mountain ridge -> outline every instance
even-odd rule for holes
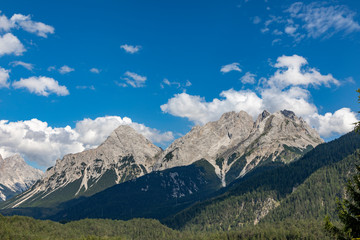
[[[307,124],[303,119],[299,118],[291,111],[285,110],[271,114],[265,110],[255,121],[245,111],[224,113],[218,121],[209,122],[203,126],[196,126],[186,135],[176,140],[167,148],[163,151],[129,126],[122,125],[115,129],[105,141],[96,148],[79,153],[66,155],[61,159],[57,160],[55,166],[48,169],[42,179],[30,189],[5,205],[5,208],[14,207],[50,207],[79,196],[89,196],[94,194],[114,185],[134,179],[154,171],[161,171],[175,167],[188,166],[200,160],[205,160],[213,166],[216,174],[224,186],[245,175],[253,169],[268,162],[277,161],[287,163],[297,159],[306,152],[323,142],[318,133]]]

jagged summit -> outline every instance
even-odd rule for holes
[[[42,177],[43,172],[28,165],[24,160],[18,153],[14,155],[7,158],[3,159],[0,154],[0,197],[3,201],[9,198],[26,190],[39,179]]]
[[[163,151],[129,126],[123,125],[114,130],[111,134],[99,147],[76,154],[69,154],[58,160],[53,168],[49,168],[42,179],[29,190],[7,205],[7,207],[30,206],[47,206],[83,195],[89,196],[113,185],[137,178],[153,171],[160,171],[174,167],[190,165],[200,160],[206,160],[213,166],[216,174],[221,179],[223,187],[235,179],[243,176],[256,167],[275,161],[287,163],[296,160],[306,152],[323,142],[318,133],[307,124],[303,119],[299,118],[291,111],[284,110],[272,114],[264,110],[254,122],[252,117],[244,111],[224,113],[218,121],[209,122],[203,126],[195,126],[184,136],[174,141],[168,148]]]
[[[157,162],[154,167],[155,171],[178,166],[188,165],[201,159],[205,159],[213,165],[217,174],[223,181],[224,185],[235,178],[242,176],[262,162],[269,161],[278,161],[289,162],[302,155],[302,153],[314,147],[323,141],[315,130],[313,129],[304,121],[295,116],[293,112],[285,110],[271,114],[265,110],[260,114],[255,122],[245,111],[224,113],[218,121],[210,122],[201,127],[194,128],[187,134],[183,137],[174,141],[165,151],[160,154]]]
[[[32,201],[41,200],[45,205],[63,201],[82,195],[90,195],[103,190],[115,184],[136,178],[150,172],[154,163],[155,155],[161,152],[161,149],[153,144],[147,139],[129,126],[121,125],[111,133],[109,137],[97,148],[88,150],[78,153],[65,155],[62,159],[58,159],[54,167],[48,169],[45,173],[44,177],[28,191],[11,203],[10,207],[16,207],[25,202],[31,204]]]

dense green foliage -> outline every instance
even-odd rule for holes
[[[355,152],[360,146],[360,136],[352,132],[338,139],[328,143],[320,145],[297,161],[288,165],[282,165],[273,168],[269,167],[249,174],[243,178],[238,180],[228,188],[226,192],[217,197],[202,202],[180,212],[164,221],[169,226],[177,229],[198,230],[219,230],[240,229],[244,226],[255,223],[261,219],[274,208],[284,203],[285,205],[279,208],[279,212],[268,215],[273,217],[273,221],[281,221],[289,215],[293,219],[297,215],[304,214],[304,219],[309,218],[323,218],[325,214],[335,209],[334,204],[330,201],[340,192],[346,178],[343,174],[345,169],[350,167],[355,158],[348,159],[344,165],[336,166],[332,169],[327,169],[319,173],[305,183],[306,179],[319,169],[339,162]],[[305,191],[311,184],[311,194]],[[329,174],[337,175],[332,179]],[[304,211],[313,211],[313,213],[308,214]],[[321,204],[328,204],[323,209]],[[290,194],[297,188],[293,196]],[[322,177],[329,175],[326,179]],[[305,187],[300,187],[303,183]],[[291,203],[292,199],[296,203]]]
[[[141,217],[161,219],[177,212],[187,207],[191,204],[195,202],[206,198],[221,187],[221,182],[215,173],[214,168],[210,163],[205,160],[200,160],[189,166],[179,167],[151,173],[136,179],[120,184],[114,186],[92,196],[85,198],[81,198],[66,202],[59,207],[64,209],[50,219],[56,220],[76,220],[84,218],[104,218],[128,220],[132,218]]]
[[[342,227],[338,227],[330,222],[329,215],[325,219],[325,228],[330,232],[338,239],[360,239],[360,165],[357,165],[357,174],[352,177],[348,182],[346,186],[346,198],[342,201],[337,200],[337,208],[338,216],[342,224]]]
[[[264,219],[264,221],[275,222],[289,218],[297,220],[314,219],[322,221],[325,215],[329,215],[335,218],[336,216],[336,204],[334,199],[344,197],[344,185],[346,182],[348,177],[355,174],[355,164],[360,164],[360,160],[358,159],[357,154],[353,154],[339,162],[323,167],[311,175],[304,183],[299,186],[289,195],[285,198],[281,200],[279,207],[270,212]]]
[[[264,224],[245,228],[241,231],[213,232],[182,232],[171,229],[161,224],[157,220],[141,219],[135,219],[127,221],[102,219],[87,219],[61,224],[56,222],[40,220],[20,216],[4,217],[0,215],[0,239],[5,240],[9,239],[24,240],[33,240],[46,239],[50,240],[67,239],[86,239],[90,240],[101,239],[113,240],[118,239],[136,240],[149,239],[163,240],[167,239],[172,240],[219,240],[224,239],[228,240],[245,239],[329,239],[327,235],[322,231],[318,222],[306,221],[301,221],[293,222],[289,221],[270,224]]]

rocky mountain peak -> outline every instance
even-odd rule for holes
[[[153,144],[142,135],[136,132],[132,127],[125,125],[121,125],[113,131],[110,135],[101,145],[94,149],[90,149],[79,153],[66,155],[61,159],[57,160],[55,166],[47,170],[43,178],[33,187],[31,191],[24,194],[10,206],[15,208],[35,195],[46,200],[47,196],[54,199],[63,200],[68,200],[77,196],[84,195],[91,195],[115,184],[127,181],[141,176],[150,172],[155,161],[155,156],[163,150]],[[66,194],[59,193],[59,189],[66,192]]]
[[[293,111],[286,110],[283,110],[279,112],[284,115],[286,117],[292,119],[294,119],[296,115],[295,114]]]
[[[42,177],[43,172],[28,165],[24,160],[18,153],[14,155],[3,159],[1,156],[0,161],[0,186],[2,186],[2,190],[0,192],[0,197],[3,201],[12,196],[22,192],[27,189],[39,179]],[[4,192],[6,188],[6,193]]]
[[[188,165],[200,159],[205,159],[213,165],[217,174],[223,180],[223,184],[226,185],[226,175],[230,173],[229,181],[237,177],[244,175],[263,161],[278,161],[289,162],[299,157],[305,152],[323,142],[318,133],[305,122],[300,119],[291,111],[285,110],[272,114],[265,110],[260,114],[255,122],[250,115],[243,111],[224,113],[218,121],[210,122],[201,127],[197,127],[183,137],[174,141],[165,151],[160,154],[157,162],[154,167],[155,170],[160,170],[178,166]]]

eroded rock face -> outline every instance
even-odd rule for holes
[[[51,204],[62,202],[81,195],[91,195],[115,184],[137,178],[152,171],[159,171],[175,167],[189,165],[199,160],[206,160],[215,168],[215,172],[225,186],[237,178],[242,177],[257,166],[276,161],[288,163],[297,159],[306,152],[323,142],[316,131],[309,126],[303,119],[297,117],[293,112],[286,110],[271,114],[265,110],[255,121],[245,111],[224,113],[218,121],[210,122],[202,126],[196,126],[186,135],[176,140],[164,151],[157,147],[129,126],[120,126],[111,134],[105,142],[95,149],[88,150],[75,154],[68,154],[62,159],[57,161],[54,167],[48,169],[42,179],[29,190],[7,205],[7,207],[30,206],[51,206]]]
[[[139,134],[132,128],[126,125],[121,125],[108,137],[106,141],[96,148],[73,154],[68,154],[61,159],[57,160],[55,166],[47,170],[43,178],[27,192],[10,205],[16,207],[23,203],[29,203],[41,199],[46,201],[46,197],[59,201],[67,200],[82,195],[91,195],[115,184],[136,178],[150,172],[154,163],[156,154],[160,153],[161,149],[153,144],[143,136]],[[59,196],[58,189],[62,189],[62,193]]]
[[[217,121],[208,123],[203,126],[196,126],[187,134],[183,137],[174,141],[165,151],[160,154],[157,162],[154,166],[154,170],[161,170],[177,166],[188,165],[200,159],[206,159],[215,167],[217,175],[222,179],[224,186],[236,178],[244,175],[258,165],[267,161],[281,161],[287,163],[299,158],[305,152],[323,142],[318,133],[307,124],[303,119],[296,117],[294,113],[290,111],[285,110],[272,114],[266,111],[259,115],[255,123],[249,114],[242,111],[238,113],[232,112],[226,113]]]
[[[17,154],[10,157],[3,159],[0,154],[0,200],[4,201],[13,196],[22,192],[26,190],[33,185],[36,181],[40,179],[43,173],[43,172],[39,170],[32,167],[25,163],[24,159],[18,154]]]

